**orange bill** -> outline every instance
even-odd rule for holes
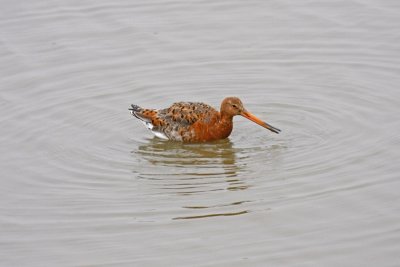
[[[240,114],[244,117],[252,121],[269,130],[273,132],[278,134],[281,130],[272,126],[265,122],[261,120],[249,112],[248,111],[244,111]]]

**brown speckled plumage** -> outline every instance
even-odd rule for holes
[[[212,107],[206,104],[197,102],[179,102],[172,104],[169,108],[161,109],[144,109],[133,104],[131,110],[132,115],[139,119],[158,137],[177,141],[190,142],[200,142],[209,141],[227,138],[231,133],[233,126],[233,116],[237,115],[241,115],[249,119],[274,132],[279,133],[280,130],[271,126],[260,120],[250,113],[245,110],[241,101],[235,97],[228,97],[222,101],[220,112],[216,110]]]

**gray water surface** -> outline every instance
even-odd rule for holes
[[[395,0],[255,1],[43,1],[3,1],[0,13],[0,170],[0,266],[400,266],[400,89],[400,2]],[[276,135],[241,117],[236,118],[233,132],[229,139],[206,144],[184,144],[157,139],[128,113],[131,103],[150,108],[164,108],[177,101],[203,101],[218,108],[225,96],[239,96],[248,110],[283,131]]]

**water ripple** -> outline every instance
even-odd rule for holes
[[[3,176],[1,183],[2,258],[7,266],[20,266],[27,258],[31,264],[60,266],[121,264],[134,265],[152,265],[154,259],[171,266],[205,264],[198,259],[226,266],[263,265],[295,265],[302,262],[323,266],[355,261],[369,258],[384,265],[393,255],[398,215],[399,131],[399,18],[395,1],[331,1],[327,3],[311,1],[242,1],[218,2],[205,0],[196,2],[163,1],[133,2],[98,2],[28,1],[22,5],[15,2],[4,3],[1,17],[0,58],[1,154],[0,159]],[[226,140],[201,144],[184,144],[156,139],[127,111],[131,103],[151,108],[164,108],[176,101],[201,101],[217,107],[225,96],[240,96],[248,110],[283,131],[276,135],[241,117],[235,117],[233,134]]]

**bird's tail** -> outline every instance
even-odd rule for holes
[[[140,107],[136,105],[132,104],[131,107],[132,108],[129,108],[131,114],[135,117],[139,119],[140,119],[137,115],[137,113],[140,113],[143,109]]]
[[[132,115],[138,119],[143,121],[146,122],[150,122],[151,120],[151,118],[147,115],[149,114],[142,114],[147,112],[145,111],[149,111],[145,109],[144,109],[139,106],[135,105],[132,104],[130,109],[129,107],[129,109]]]

